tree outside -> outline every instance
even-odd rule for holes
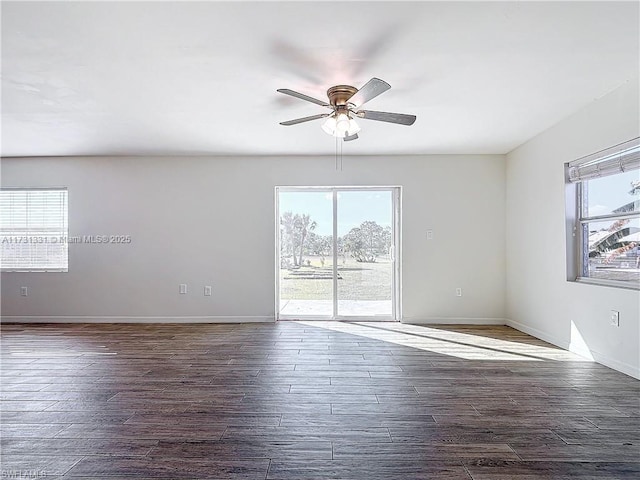
[[[316,227],[317,223],[311,220],[310,215],[304,214],[294,214],[291,212],[284,212],[280,219],[281,227],[281,258],[285,267],[291,265],[298,267],[303,265],[303,255],[308,252],[308,244],[307,239]]]
[[[390,227],[382,227],[374,221],[365,221],[358,227],[353,228],[344,238],[344,248],[357,262],[366,263],[375,263],[378,257],[388,253],[392,243],[392,233]]]
[[[317,225],[308,214],[297,214],[287,211],[282,214],[280,219],[281,229],[281,257],[283,261],[282,267],[299,267],[304,266],[304,256],[315,256],[320,258],[321,266],[325,265],[327,257],[332,255],[333,239],[332,235],[319,235],[314,232]],[[392,244],[392,232],[391,227],[384,227],[373,221],[365,221],[358,227],[353,228],[345,235],[337,238],[338,254],[343,255],[347,254],[360,263],[375,263],[379,256],[387,255]]]

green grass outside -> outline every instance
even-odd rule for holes
[[[338,297],[342,300],[392,300],[392,265],[387,259],[380,259],[375,263],[360,263],[351,258],[338,258],[338,267]],[[285,300],[332,300],[332,264],[330,256],[326,260],[323,268],[320,257],[303,257],[304,266],[296,270],[280,269],[280,299]],[[313,275],[320,276],[325,276],[328,278],[300,278],[304,276],[312,277]],[[307,260],[311,262],[310,266],[306,266]]]

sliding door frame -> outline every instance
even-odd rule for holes
[[[402,190],[401,186],[275,186],[275,321],[282,320],[294,320],[298,319],[309,320],[371,321],[401,321],[402,316],[401,259],[402,252],[401,243],[401,212]],[[393,260],[392,279],[392,312],[390,316],[346,316],[338,315],[338,258],[337,251],[338,195],[342,191],[379,191],[392,192],[392,256]],[[333,262],[332,289],[333,311],[332,315],[315,315],[293,316],[280,314],[280,270],[281,260],[280,256],[281,248],[279,197],[279,192],[323,192],[332,194],[333,224],[333,239],[332,252]]]

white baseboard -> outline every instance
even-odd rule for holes
[[[275,318],[271,316],[1,316],[0,323],[146,323],[179,323],[183,324],[194,323],[271,323],[275,322]]]
[[[533,336],[539,339],[547,342],[564,349],[569,351],[570,344],[557,338],[551,336],[545,332],[513,320],[507,319],[505,324],[511,327],[522,332]]]
[[[622,362],[616,360],[595,351],[591,351],[591,354],[595,361],[603,365],[625,374],[637,379],[640,380],[640,368],[635,367],[632,365]]]
[[[502,318],[481,318],[475,317],[471,318],[463,317],[433,317],[429,318],[419,317],[417,318],[404,316],[401,321],[402,323],[420,325],[432,324],[455,325],[457,324],[462,325],[506,325],[506,319]]]
[[[565,340],[557,338],[545,332],[513,320],[506,319],[506,324],[515,329],[533,336],[549,343],[587,358],[592,359],[596,362],[610,368],[640,380],[640,368],[634,366],[614,359],[597,351],[573,345],[569,342]]]

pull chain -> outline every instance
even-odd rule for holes
[[[343,140],[339,137],[335,137],[335,167],[336,171],[343,171]]]

